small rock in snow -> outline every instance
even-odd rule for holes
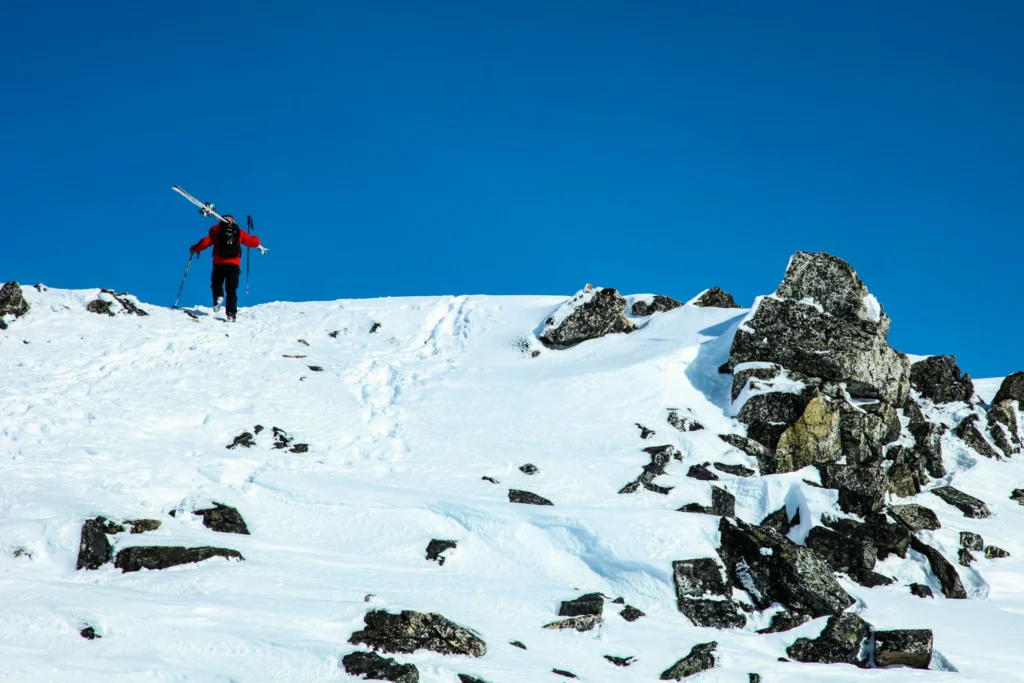
[[[216,532],[249,535],[246,523],[236,508],[213,502],[214,507],[200,510],[195,510],[193,514],[202,516],[204,526]]]
[[[514,503],[547,506],[554,505],[551,501],[533,493],[526,491],[514,489],[510,489],[508,494],[509,502]]]
[[[911,594],[921,598],[933,598],[934,595],[930,587],[926,585],[916,583],[912,583],[909,587]]]
[[[960,543],[962,547],[968,550],[982,551],[984,547],[983,537],[981,535],[964,531],[959,533]]]
[[[538,472],[538,468],[532,464],[528,463],[519,467],[519,470],[525,474],[530,475],[536,474]]]
[[[642,617],[646,616],[646,614],[637,608],[627,604],[619,613],[620,616],[628,622],[632,622]]]
[[[429,561],[436,561],[439,565],[443,566],[446,558],[441,554],[457,547],[457,542],[452,540],[446,540],[432,539],[428,544],[426,551],[426,559]]]
[[[990,545],[985,547],[984,552],[986,559],[996,559],[1009,557],[1010,553],[996,546]]]
[[[80,636],[85,639],[92,640],[102,637],[95,630],[93,626],[87,626],[80,631]]]
[[[613,664],[619,667],[625,667],[630,665],[634,661],[634,657],[620,657],[608,655],[604,655],[604,658]]]
[[[342,657],[342,665],[347,674],[373,680],[383,680],[395,683],[419,683],[419,673],[417,667],[412,664],[399,664],[394,658],[386,658],[374,652],[354,652]]]

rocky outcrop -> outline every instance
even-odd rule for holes
[[[929,586],[916,583],[912,583],[909,587],[911,594],[920,598],[934,598],[934,594]]]
[[[822,516],[821,520],[824,525],[848,538],[848,542],[868,544],[874,547],[879,560],[884,560],[891,554],[905,559],[910,545],[911,534],[905,527],[900,524],[888,521],[884,515],[871,515],[867,517],[865,523],[846,518],[835,518],[827,514]]]
[[[236,508],[214,502],[212,508],[195,510],[193,514],[202,516],[204,526],[216,532],[249,535],[249,531],[244,520]]]
[[[996,446],[1008,457],[1018,454],[1022,451],[1022,442],[1020,434],[1020,426],[1015,407],[1015,402],[1011,400],[1005,400],[992,406],[987,415],[988,432]]]
[[[541,342],[550,347],[568,347],[612,333],[633,331],[634,325],[625,317],[626,301],[615,289],[603,288],[588,287],[563,304],[546,319],[544,328],[538,336]]]
[[[776,446],[777,472],[793,472],[810,465],[817,465],[835,462],[841,453],[839,411],[828,398],[818,396],[812,399],[807,403],[800,417],[781,434]]]
[[[673,487],[663,487],[654,483],[654,478],[665,474],[665,468],[672,459],[681,460],[681,453],[671,445],[663,445],[643,449],[650,457],[650,462],[643,466],[642,472],[637,479],[626,484],[618,493],[623,494],[635,493],[640,487],[659,494],[666,495],[671,491]]]
[[[889,485],[887,472],[879,468],[842,465],[828,465],[821,469],[822,483],[825,487],[839,490],[839,506],[845,512],[865,516],[884,509],[886,495]]]
[[[842,400],[839,404],[840,416],[840,438],[842,453],[848,464],[864,466],[877,466],[882,462],[884,455],[884,447],[898,439],[902,428],[896,409],[884,402],[854,406]]]
[[[938,530],[941,525],[935,512],[925,506],[917,504],[895,505],[889,509],[889,514],[912,532],[924,530]]]
[[[464,655],[481,658],[487,651],[485,642],[468,630],[435,613],[426,614],[413,611],[403,611],[399,614],[392,614],[382,610],[373,610],[364,615],[365,628],[352,634],[349,644],[361,644],[388,653],[410,653],[420,650],[428,650],[444,655]]]
[[[1021,505],[1024,505],[1024,489],[1014,489],[1010,495],[1010,499],[1016,502]]]
[[[85,521],[82,528],[80,547],[76,565],[77,570],[94,570],[113,559],[112,547],[106,535],[105,518],[99,517]]]
[[[743,628],[746,624],[746,619],[738,605],[728,598],[731,593],[718,562],[711,558],[691,560],[672,562],[678,609],[697,626],[719,628]]]
[[[967,599],[967,593],[954,566],[943,556],[941,552],[912,535],[911,540],[911,548],[922,555],[927,559],[932,570],[939,581],[944,595],[951,599]]]
[[[716,481],[720,479],[715,473],[710,470],[711,462],[707,462],[700,464],[691,466],[687,473],[687,477],[705,481]]]
[[[786,506],[784,505],[767,516],[760,522],[759,526],[772,529],[777,533],[784,536],[795,526],[799,523],[799,510],[797,510],[793,518],[789,517]]]
[[[977,425],[978,415],[973,413],[962,420],[960,424],[955,429],[954,433],[970,447],[982,456],[995,459],[999,459],[1001,456],[992,445],[987,442]]]
[[[130,534],[139,534],[157,530],[163,525],[159,520],[145,519],[140,519],[138,520],[126,520],[123,524],[128,525]]]
[[[774,458],[777,445],[783,433],[803,415],[809,401],[808,397],[803,394],[790,393],[781,391],[754,395],[745,402],[737,414],[737,420],[748,426],[747,436],[760,444],[770,452]]]
[[[446,559],[442,554],[457,547],[457,542],[452,540],[432,539],[428,544],[426,551],[426,560],[431,561],[436,561],[442,567]]]
[[[982,501],[951,486],[943,486],[931,490],[931,492],[945,502],[959,509],[966,517],[975,518],[986,518],[991,514],[986,504]]]
[[[128,292],[117,293],[108,289],[102,289],[99,298],[87,303],[86,310],[93,313],[102,314],[113,316],[120,313],[139,316],[148,316],[147,312],[139,307]]]
[[[865,668],[869,662],[869,648],[872,631],[871,625],[855,614],[844,613],[830,617],[822,633],[816,639],[799,638],[786,650],[789,657],[796,661],[808,663],[846,663]]]
[[[719,463],[715,462],[712,466],[717,470],[735,476],[744,478],[748,478],[756,475],[756,471],[753,470],[742,465],[734,465]]]
[[[724,489],[717,486],[712,486],[712,503],[710,507],[695,503],[690,503],[682,507],[677,511],[684,512],[717,515],[731,517],[735,515],[735,505],[736,501],[735,496]]]
[[[694,645],[689,654],[661,673],[660,680],[679,680],[713,668],[717,666],[717,641]]]
[[[1024,409],[1024,372],[1015,372],[1005,378],[1001,384],[992,402],[993,407],[1005,401],[1013,401],[1019,409]]]
[[[554,504],[549,500],[533,493],[526,491],[514,489],[510,489],[508,493],[508,498],[511,503],[525,504],[545,506],[550,506]]]
[[[600,593],[589,593],[572,600],[561,602],[558,614],[559,616],[574,617],[586,615],[594,615],[599,616],[603,614],[604,600],[604,596]]]
[[[704,428],[692,415],[680,415],[676,409],[670,409],[667,420],[670,425],[682,432],[690,432],[703,430]]]
[[[720,434],[719,438],[735,448],[756,459],[758,463],[759,470],[762,475],[771,474],[775,473],[777,465],[775,454],[762,444],[752,439],[742,436],[734,434]]]
[[[157,570],[187,564],[195,563],[215,557],[221,557],[228,559],[244,560],[243,556],[236,550],[212,547],[200,547],[188,548],[180,546],[133,546],[122,550],[117,553],[114,564],[125,573],[138,571],[142,569]]]
[[[390,681],[394,683],[419,683],[419,673],[417,667],[412,664],[399,664],[392,658],[386,658],[372,652],[354,652],[343,656],[342,661],[342,666],[349,675],[362,677],[368,679]]]
[[[1009,552],[993,545],[985,546],[984,553],[985,559],[999,559],[1011,556]]]
[[[627,605],[618,613],[622,618],[628,622],[632,622],[647,615],[643,611],[631,605]]]
[[[804,614],[798,614],[784,610],[774,614],[771,619],[769,626],[763,629],[758,630],[757,633],[764,634],[783,632],[791,630],[798,627],[811,620],[811,616]]]
[[[634,660],[633,656],[627,657],[620,657],[609,655],[604,655],[604,658],[614,665],[621,667],[629,666]]]
[[[702,307],[723,308],[740,308],[731,294],[716,286],[703,292],[693,303],[694,306]]]
[[[654,295],[650,302],[639,300],[634,303],[631,310],[632,316],[643,317],[648,316],[658,312],[665,312],[683,306],[683,303],[670,297],[659,295]]]
[[[806,547],[812,550],[821,558],[835,571],[847,571],[853,569],[873,569],[877,560],[877,549],[871,544],[860,542],[850,542],[849,537],[827,527],[817,526],[811,529],[806,538]]]
[[[4,284],[0,289],[0,330],[7,329],[8,325],[4,318],[16,319],[27,314],[30,308],[28,303],[24,298],[23,293],[18,282],[11,281]]]
[[[598,615],[585,615],[583,616],[571,617],[553,622],[545,625],[544,629],[555,630],[573,629],[581,632],[585,632],[591,630],[603,622],[603,618]]]
[[[962,547],[968,550],[981,551],[984,547],[983,537],[978,534],[964,531],[960,533],[959,539]]]
[[[974,396],[974,387],[969,375],[961,373],[954,356],[933,356],[912,364],[910,372],[910,381],[912,388],[919,392],[923,398],[929,399],[935,403],[968,402]]]
[[[896,630],[876,631],[874,635],[875,639],[875,666],[882,668],[890,666],[903,666],[920,669],[928,669],[931,660],[933,647],[933,632],[929,629],[915,629],[911,630]]]
[[[529,476],[536,474],[539,470],[536,466],[531,463],[526,463],[518,468],[521,472]]]

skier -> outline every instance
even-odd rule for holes
[[[211,281],[215,312],[219,311],[221,303],[224,299],[224,286],[226,283],[226,316],[229,321],[235,321],[237,309],[237,289],[239,281],[242,246],[255,247],[265,254],[267,249],[261,246],[259,238],[244,231],[236,223],[233,216],[225,213],[224,220],[210,228],[208,235],[190,248],[190,252],[198,254],[210,246],[214,247],[213,258],[214,262]]]

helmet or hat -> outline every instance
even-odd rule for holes
[[[229,214],[223,214],[222,217],[223,218],[230,221],[231,222],[235,222],[233,215]]]

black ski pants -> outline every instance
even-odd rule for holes
[[[224,289],[225,283],[227,289],[225,303],[225,311],[228,316],[235,316],[237,309],[237,290],[240,274],[240,266],[229,263],[213,264],[212,278],[211,282],[214,299],[224,297]]]

